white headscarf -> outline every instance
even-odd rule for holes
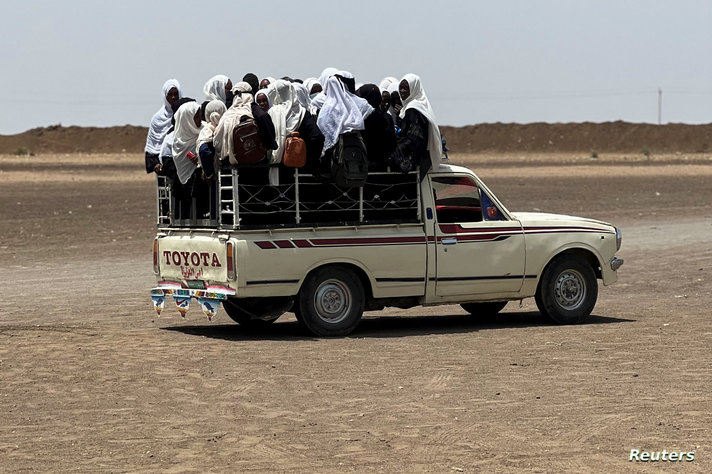
[[[337,78],[332,76],[327,80],[325,89],[326,99],[316,123],[325,137],[324,147],[322,151],[322,157],[325,152],[336,144],[340,135],[347,132],[364,129],[364,119],[374,111],[365,99],[356,96],[347,91],[343,83]]]
[[[268,101],[269,107],[271,108],[273,104],[273,101],[271,97],[270,98],[269,85],[268,88],[266,88],[258,90],[254,97],[255,97],[255,103],[257,100],[257,96],[261,94],[265,95]]]
[[[318,78],[314,77],[310,77],[304,80],[304,85],[306,88],[309,94],[311,95],[311,90],[315,84],[317,84],[321,86],[321,84],[318,79]]]
[[[325,89],[328,78],[340,72],[338,69],[331,67],[326,67],[322,72],[320,76],[318,81],[324,90]],[[311,101],[311,105],[317,110],[320,110],[323,106],[326,100],[326,95],[323,89],[321,93],[320,91]]]
[[[275,136],[278,147],[276,150],[272,150],[270,156],[270,164],[281,163],[284,151],[285,141],[289,133],[296,131],[299,127],[305,114],[305,108],[301,106],[296,96],[296,93],[292,83],[284,80],[278,80],[269,86],[274,88],[275,97],[273,106],[269,109],[268,113],[272,119],[275,130]],[[270,182],[275,182],[272,178]]]
[[[410,89],[410,94],[403,102],[403,107],[400,112],[400,117],[404,118],[407,110],[413,109],[421,113],[429,121],[429,132],[428,149],[431,159],[433,169],[437,170],[442,161],[442,144],[440,131],[430,104],[421,83],[420,77],[414,74],[406,74],[401,81],[406,80]]]
[[[226,111],[226,105],[219,100],[213,100],[206,105],[205,112],[205,116],[206,120],[202,122],[202,126],[196,144],[196,150],[200,151],[200,147],[206,143],[212,143],[214,138],[216,128],[221,118]]]
[[[196,102],[189,102],[182,104],[175,115],[175,132],[172,147],[172,153],[177,173],[181,183],[185,185],[197,167],[188,157],[188,152],[197,155],[196,148],[196,144],[200,129],[195,123],[194,118],[195,114],[199,111],[200,105]]]
[[[397,78],[390,76],[383,78],[379,85],[379,87],[383,93],[383,91],[388,91],[390,85],[394,83],[398,84],[398,82]]]
[[[308,91],[306,87],[302,84],[296,82],[292,83],[292,84],[296,94],[297,99],[302,107],[306,108],[310,113],[312,112],[310,104],[310,99]]]
[[[225,104],[227,100],[225,88],[229,79],[226,75],[215,75],[205,83],[204,88],[205,100],[211,101],[212,100],[220,100]]]
[[[174,87],[178,89],[178,98],[182,97],[179,82],[175,79],[169,79],[164,83],[162,96],[163,102],[163,106],[156,112],[152,118],[148,132],[145,151],[154,154],[160,154],[161,146],[166,135],[171,126],[171,120],[173,117],[173,112],[171,106],[167,100],[167,93]]]
[[[240,123],[243,116],[253,119],[251,104],[254,100],[251,91],[251,86],[246,82],[238,82],[232,89],[234,96],[232,105],[223,115],[218,124],[215,130],[214,142],[216,150],[216,154],[220,157],[228,155],[232,163],[236,163],[233,144],[233,129]]]

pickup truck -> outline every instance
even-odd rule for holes
[[[158,232],[153,244],[153,268],[158,280],[150,295],[159,316],[167,297],[172,297],[182,315],[189,309],[191,300],[196,300],[210,320],[222,304],[229,317],[248,328],[268,325],[289,310],[308,331],[318,336],[344,336],[356,329],[364,311],[377,311],[384,308],[457,304],[473,315],[495,315],[510,301],[533,297],[541,313],[562,324],[580,323],[590,316],[598,298],[598,279],[605,285],[614,284],[623,261],[614,254],[621,248],[622,233],[617,227],[597,220],[553,214],[509,211],[470,169],[445,163],[420,178],[418,174],[383,173],[371,176],[362,188],[346,189],[312,181],[295,171],[295,181],[279,187],[241,185],[237,168],[220,173],[214,211],[210,218],[179,221],[171,216],[170,186],[158,182]]]

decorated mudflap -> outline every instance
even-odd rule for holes
[[[192,299],[195,299],[209,321],[216,315],[222,301],[226,301],[228,297],[236,294],[235,290],[227,287],[217,286],[210,286],[205,289],[184,288],[179,284],[171,282],[160,282],[158,287],[151,289],[151,296],[153,305],[159,317],[165,305],[165,299],[171,296],[181,317],[185,318],[190,308]]]

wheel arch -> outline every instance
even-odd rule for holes
[[[355,261],[334,260],[321,262],[309,268],[299,285],[298,294],[303,289],[304,284],[312,274],[326,267],[339,267],[353,272],[361,282],[367,302],[373,298],[372,284],[374,283],[370,275],[362,265]]]
[[[569,256],[577,258],[586,262],[590,265],[594,272],[596,279],[602,279],[602,270],[601,272],[602,263],[599,258],[593,250],[585,247],[571,247],[560,250],[550,257],[538,276],[537,291],[541,283],[542,277],[555,260],[563,256]]]

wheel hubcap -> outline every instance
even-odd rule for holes
[[[566,270],[560,274],[555,283],[555,295],[557,304],[566,310],[574,310],[581,306],[586,296],[586,290],[583,276],[578,272],[574,270]]]
[[[315,294],[314,305],[317,315],[324,321],[330,323],[337,323],[346,318],[351,307],[351,303],[352,297],[349,289],[340,280],[328,280],[319,285]]]

